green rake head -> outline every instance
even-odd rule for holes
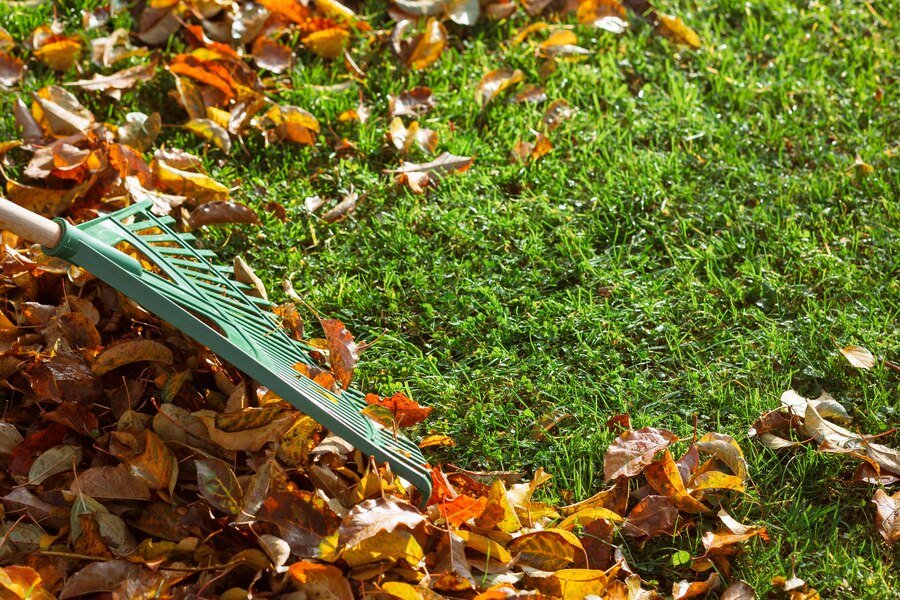
[[[249,287],[230,279],[233,269],[212,264],[215,254],[209,250],[193,248],[193,235],[176,233],[171,227],[174,219],[151,214],[149,202],[143,202],[74,227],[57,218],[63,229],[59,243],[43,250],[48,254],[66,259],[84,268],[143,307],[187,334],[366,454],[381,462],[389,462],[393,471],[417,487],[426,502],[431,493],[432,483],[425,459],[414,443],[381,426],[360,412],[366,405],[363,394],[352,389],[336,394],[298,373],[293,366],[300,361],[313,365],[307,347],[288,336],[273,313],[267,310],[268,301],[245,294]],[[115,248],[125,242],[155,265],[155,270],[146,269],[137,260]]]

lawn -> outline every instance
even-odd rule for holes
[[[773,576],[795,573],[830,598],[899,598],[898,556],[874,530],[873,488],[845,483],[857,462],[810,448],[773,452],[748,439],[747,430],[761,413],[778,406],[781,393],[791,388],[811,397],[826,389],[848,409],[861,432],[880,433],[900,426],[899,375],[879,363],[869,372],[852,368],[836,348],[859,343],[886,360],[900,360],[900,123],[898,116],[897,2],[658,2],[696,29],[704,43],[699,51],[677,48],[638,22],[622,36],[576,25],[580,44],[593,52],[581,61],[562,61],[543,84],[549,100],[543,104],[510,104],[499,98],[482,110],[475,101],[475,84],[491,68],[519,68],[536,84],[541,63],[529,45],[508,42],[527,20],[481,21],[472,29],[449,24],[452,46],[425,72],[406,71],[386,52],[370,59],[364,84],[347,85],[344,66],[303,53],[277,100],[306,108],[324,124],[317,148],[265,143],[258,134],[234,146],[230,158],[212,148],[203,157],[216,179],[236,188],[232,197],[259,209],[265,223],[256,229],[209,228],[200,239],[223,256],[244,255],[277,298],[285,277],[316,312],[343,320],[359,339],[380,338],[363,356],[358,384],[384,395],[399,390],[436,410],[421,429],[449,434],[458,444],[430,455],[471,469],[546,470],[554,476],[549,494],[567,501],[580,500],[603,488],[603,454],[615,436],[604,424],[614,413],[629,412],[635,425],[665,427],[688,439],[696,427],[733,434],[749,457],[753,486],[732,509],[739,520],[765,523],[772,539],[750,543],[735,572],[763,594]],[[449,175],[425,195],[414,195],[385,172],[400,163],[385,141],[388,97],[422,84],[433,89],[437,106],[420,120],[439,134],[439,150],[476,159],[467,173]],[[161,77],[114,102],[95,94],[77,94],[100,118],[119,123],[127,110],[161,111],[169,124],[169,79]],[[675,549],[701,547],[697,535],[629,548],[629,559],[640,572],[663,584],[683,577],[689,566],[673,564]],[[535,139],[547,103],[564,98],[576,111],[549,136],[554,150],[531,164],[509,160],[516,141]],[[308,196],[336,199],[351,190],[361,195],[357,210],[346,220],[329,225],[303,208]],[[53,16],[52,4],[26,9],[0,5],[0,20],[17,41]],[[165,127],[161,142],[204,153],[197,137]],[[59,18],[76,32],[87,1],[58,3]],[[361,94],[373,115],[364,123],[339,123],[338,114],[357,106]],[[13,139],[12,94],[3,94],[0,139]],[[555,412],[566,417],[540,441],[532,434],[536,421]],[[26,78],[26,91],[53,82],[53,73],[38,70]],[[358,151],[338,156],[331,138],[348,138]],[[262,208],[271,201],[284,205],[288,219],[281,221]],[[380,5],[372,4],[373,26],[389,26]],[[900,444],[896,431],[881,441]]]

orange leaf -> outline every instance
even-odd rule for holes
[[[432,411],[432,407],[423,407],[409,398],[401,392],[397,392],[393,396],[381,398],[374,394],[366,394],[366,402],[369,404],[375,404],[386,407],[393,413],[399,427],[407,427],[418,423],[424,420]]]
[[[288,573],[306,594],[312,597],[334,598],[336,600],[353,600],[353,595],[349,582],[343,575],[342,570],[332,565],[316,563],[308,561],[300,561],[290,566]]]
[[[441,514],[452,526],[459,527],[470,519],[476,518],[484,512],[487,504],[487,498],[484,497],[476,498],[466,495],[460,495],[452,500],[439,505],[438,507]]]
[[[643,472],[649,484],[661,494],[671,499],[678,509],[688,513],[697,514],[709,511],[709,508],[688,494],[676,464],[667,448],[662,459],[652,463],[645,468]]]
[[[424,32],[415,39],[412,51],[406,59],[407,65],[414,70],[421,70],[428,67],[437,60],[447,44],[448,34],[441,22],[432,16],[425,24]]]

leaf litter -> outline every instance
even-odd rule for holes
[[[742,544],[768,539],[765,526],[741,524],[721,508],[712,528],[714,510],[745,490],[750,475],[742,450],[733,438],[713,431],[693,440],[681,459],[671,454],[680,438],[665,429],[632,429],[626,414],[615,417],[620,431],[603,460],[609,487],[577,505],[553,506],[533,499],[550,477],[540,470],[527,482],[520,473],[467,471],[447,465],[432,466],[435,493],[423,509],[415,490],[228,365],[82,271],[44,261],[36,248],[4,235],[0,307],[0,368],[16,403],[0,423],[0,452],[4,457],[4,533],[0,585],[17,597],[160,596],[276,597],[297,589],[327,597],[346,598],[377,593],[396,598],[511,597],[518,593],[565,598],[657,598],[626,561],[620,547],[699,528],[705,554],[689,558],[697,575],[672,584],[673,598],[699,597],[724,587],[723,598],[754,597],[746,582],[728,582],[731,558]],[[228,155],[246,136],[259,135],[266,142],[318,146],[327,128],[306,108],[272,101],[285,73],[311,53],[325,60],[342,59],[352,78],[365,78],[364,59],[352,44],[376,37],[366,20],[335,1],[264,0],[255,5],[212,2],[199,11],[179,1],[160,0],[139,8],[137,31],[116,30],[89,43],[54,26],[40,26],[21,47],[8,35],[0,36],[0,86],[20,87],[29,59],[75,79],[16,100],[14,113],[22,139],[7,148],[6,195],[32,210],[78,221],[149,197],[158,215],[176,212],[184,228],[226,223],[259,223],[259,217],[205,170],[202,159],[182,151],[159,148],[145,161],[163,125],[159,112],[129,113],[117,127],[100,122],[73,94],[103,93],[116,98],[167,70],[176,83],[170,95],[189,118],[179,123],[205,147]],[[854,478],[883,484],[900,479],[897,451],[844,427],[848,416],[833,399],[792,397],[753,425],[757,438],[774,449],[816,442],[822,452],[849,454],[862,462]],[[445,20],[467,28],[481,19],[506,18],[519,9],[513,2],[395,1],[389,12],[396,22],[389,41],[400,67],[414,71],[430,69],[455,48]],[[298,371],[337,392],[349,386],[363,348],[340,320],[323,318],[324,344],[306,337],[295,306],[275,308],[293,336],[319,349],[322,362]],[[627,7],[677,46],[698,49],[703,41],[685,22],[637,1],[589,0],[567,8],[581,23],[619,36],[629,29]],[[438,135],[419,122],[438,103],[431,89],[418,86],[389,99],[387,137],[400,155],[435,152]],[[543,61],[541,80],[551,75],[557,60],[575,60],[590,53],[574,31],[538,21],[522,29],[513,43],[529,42]],[[541,103],[547,94],[520,70],[501,67],[487,73],[475,90],[481,108],[520,84],[510,102]],[[473,158],[444,152],[431,161],[388,168],[401,184],[420,194],[444,176],[472,168]],[[427,421],[431,410],[399,392],[366,395],[370,416],[403,428]],[[533,142],[519,142],[513,153],[521,160],[536,161],[553,149],[550,136],[575,110],[560,98],[547,107]],[[898,538],[897,498],[879,489],[874,498],[878,530],[889,544]],[[840,351],[854,367],[869,369],[876,360],[864,347],[847,346]],[[322,218],[338,222],[355,209],[359,196],[351,191]],[[553,413],[535,424],[534,439],[545,442],[566,413]],[[86,27],[107,28],[114,5],[83,14]],[[434,431],[420,442],[425,449],[452,446],[458,441]],[[552,3],[540,0],[522,3],[529,16],[548,15]],[[264,297],[261,283],[244,262],[236,272]],[[182,37],[177,55],[160,50],[172,37]],[[361,97],[353,118],[365,122],[370,110]],[[85,75],[80,63],[87,49],[94,74]]]

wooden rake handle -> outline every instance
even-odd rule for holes
[[[62,227],[57,223],[22,207],[0,196],[0,229],[5,229],[21,237],[38,243],[47,248],[51,248],[57,245],[62,234]]]

